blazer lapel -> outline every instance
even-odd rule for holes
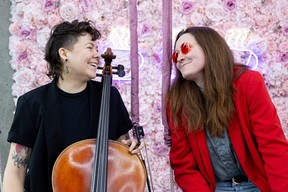
[[[246,162],[245,161],[245,148],[243,138],[243,136],[238,118],[237,113],[234,113],[232,117],[230,125],[228,129],[228,133],[232,144],[238,159],[240,162],[242,167],[245,169]]]
[[[44,110],[43,108],[44,114],[44,120],[45,130],[47,141],[48,143],[50,140],[51,144],[52,142],[57,143],[57,139],[59,134],[61,134],[61,117],[60,112],[61,114],[60,107],[60,101],[59,94],[57,90],[56,82],[54,79],[49,85],[47,89],[47,92],[46,96]]]
[[[102,90],[101,86],[93,86],[92,84],[97,82],[89,81],[87,84],[89,90],[89,94],[90,112],[90,128],[91,134],[89,135],[95,135],[95,139],[96,138],[98,127],[99,118],[100,112],[100,107],[102,94]]]

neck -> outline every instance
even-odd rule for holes
[[[86,88],[87,84],[86,80],[85,82],[84,82],[73,80],[75,81],[63,79],[59,78],[58,83],[57,81],[57,86],[62,90],[68,93],[77,93],[82,91]]]
[[[195,81],[195,82],[202,92],[203,92],[204,88],[204,82],[200,81]]]

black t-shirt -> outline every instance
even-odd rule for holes
[[[75,105],[70,109],[68,105],[73,99],[73,95],[69,96],[64,93],[60,93],[55,81],[35,89],[18,98],[14,119],[8,137],[8,142],[14,142],[32,148],[32,152],[29,164],[29,178],[25,181],[32,192],[52,192],[51,176],[54,163],[59,154],[72,142],[92,138],[96,138],[97,133],[100,110],[102,90],[102,83],[94,81],[89,81],[87,85],[87,89],[76,95],[76,101],[78,96],[86,102],[80,103],[79,106]],[[115,87],[111,86],[109,122],[109,139],[116,140],[122,135],[127,133],[133,126],[129,116],[128,112],[118,91]],[[67,140],[67,134],[69,131],[66,130],[69,125],[68,120],[74,116],[68,116],[62,114],[70,110],[77,114],[75,117],[83,119],[79,121],[71,120],[79,124],[74,127],[76,132],[83,122],[86,130],[78,134],[73,134],[72,140]],[[68,96],[65,100],[61,110],[61,103],[66,96]],[[85,114],[90,117],[82,117],[81,111]],[[84,110],[87,106],[87,101],[89,110]],[[88,119],[89,125],[86,124]],[[63,138],[62,134],[66,134]]]
[[[65,92],[60,89],[59,88],[60,97],[61,119],[61,135],[62,139],[61,139],[65,145],[69,145],[80,140],[82,140],[89,137],[89,129],[90,115],[89,102],[88,87],[86,87],[86,89],[81,92],[72,94],[68,93]]]

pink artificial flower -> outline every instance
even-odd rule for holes
[[[24,53],[25,52],[26,57],[27,55],[26,51],[27,49],[27,45],[25,43],[19,42],[17,42],[19,43],[15,45],[15,49],[16,53]]]
[[[278,52],[277,59],[278,62],[283,62],[284,63],[288,62],[288,52],[285,53],[281,52],[279,54]]]
[[[15,14],[17,14],[19,16],[23,16],[25,12],[25,7],[23,3],[20,3],[16,4],[15,10]]]
[[[23,68],[20,70],[16,71],[16,73],[14,73],[13,78],[15,82],[16,83],[23,87],[29,87],[33,86],[34,82],[35,82],[35,78],[33,70],[32,70],[28,68]]]
[[[223,7],[221,7],[218,3],[214,2],[209,4],[206,6],[206,16],[212,21],[218,22],[222,20],[223,20],[223,19],[225,15],[225,11],[224,11]]]
[[[17,62],[22,63],[23,63],[28,61],[28,56],[26,51],[21,53],[17,56]]]
[[[282,87],[284,91],[285,89],[286,93],[287,94],[288,94],[288,79],[287,79],[283,82]],[[288,95],[287,95],[287,96],[288,96]]]
[[[88,12],[90,10],[92,2],[91,4],[91,0],[81,0],[81,4],[80,2],[82,8],[84,12]]]
[[[154,153],[160,156],[162,156],[166,155],[168,151],[168,147],[164,145],[157,145],[153,147],[154,149]],[[163,138],[162,134],[155,133],[157,134],[155,134],[156,138],[157,138],[162,140]]]
[[[17,83],[14,83],[12,86],[12,96],[19,97],[28,91],[27,87],[23,87]],[[15,101],[15,103],[16,105],[17,101]]]
[[[286,40],[285,42],[281,42],[279,46],[279,50],[283,52],[288,52],[288,43]]]
[[[250,42],[249,42],[247,47],[251,50],[258,56],[262,55],[267,49],[268,45],[267,40],[263,38],[259,37],[256,37],[252,39],[251,38]]]
[[[20,31],[20,27],[18,23],[14,22],[15,23],[11,23],[9,27],[9,31],[11,34],[12,35],[17,35],[19,32]]]
[[[256,24],[257,25],[261,27],[265,26],[269,24],[269,16],[264,15],[260,15],[258,14],[254,16],[254,20]]]
[[[196,25],[203,24],[203,18],[202,14],[201,14],[198,12],[193,12],[190,17],[190,20],[192,24]]]
[[[78,18],[78,12],[75,5],[72,3],[66,3],[68,4],[63,4],[60,8],[60,16],[64,19],[62,20],[71,21]]]
[[[48,65],[46,61],[44,60],[40,61],[36,66],[36,72],[47,74],[48,74],[48,70],[47,65]]]
[[[51,26],[52,27],[56,25],[57,24],[58,24],[62,21],[60,16],[56,14],[49,14],[47,17],[47,21],[50,27]]]
[[[18,36],[22,39],[32,39],[33,33],[30,29],[26,28],[21,28],[18,33]]]
[[[150,31],[151,33],[151,26],[148,25],[144,23],[142,26],[141,33],[141,35],[147,35]]]
[[[50,36],[50,29],[46,27],[45,27],[42,29],[37,31],[37,35],[36,40],[39,46],[39,47],[44,48]]]
[[[152,56],[153,60],[157,63],[161,63],[162,59],[162,57],[161,59],[162,53],[160,56],[160,53],[153,53]]]
[[[288,23],[287,23],[283,26],[282,26],[281,30],[283,34],[283,35],[288,36]]]
[[[224,3],[224,5],[225,9],[231,11],[235,9],[236,5],[236,1],[234,0],[225,0]]]
[[[188,13],[192,12],[193,8],[194,8],[194,4],[190,1],[183,1],[180,7],[179,6],[179,11],[183,14],[190,14]]]
[[[288,17],[288,8],[287,10],[288,2],[285,0],[283,2],[281,1],[277,1],[277,5],[275,11],[276,14],[279,20],[283,21],[287,21]]]
[[[54,8],[55,10],[56,4],[55,0],[44,0],[44,2],[43,7],[44,11],[52,11]]]
[[[35,86],[38,86],[36,87],[41,86],[46,84],[52,81],[51,80],[46,74],[47,73],[37,73],[35,76]]]

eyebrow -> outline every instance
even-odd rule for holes
[[[90,45],[95,46],[93,43],[89,42],[84,45]]]

